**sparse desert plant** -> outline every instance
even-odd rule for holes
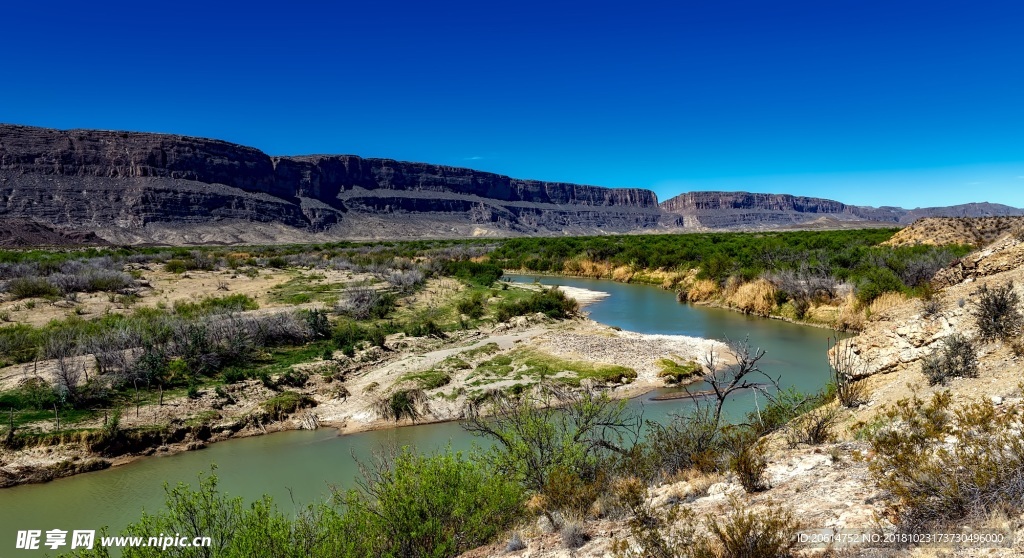
[[[747,508],[737,498],[731,501],[731,512],[722,520],[709,515],[707,519],[709,529],[717,540],[718,548],[714,549],[712,555],[721,558],[774,558],[790,555],[797,542],[796,534],[801,526],[789,510],[778,506],[773,503],[764,511],[755,511]]]
[[[1019,332],[1024,321],[1024,317],[1019,308],[1020,302],[1019,295],[1014,291],[1012,282],[1000,287],[990,288],[986,285],[982,285],[975,293],[978,298],[972,313],[976,319],[981,339],[990,340],[999,338],[1006,339]]]
[[[951,377],[958,377],[973,378],[978,376],[978,366],[977,353],[973,343],[960,333],[954,333],[942,340],[942,346],[922,361],[922,371],[928,379],[930,385],[943,384]]]
[[[563,545],[565,548],[574,550],[580,548],[591,539],[580,522],[571,521],[564,524],[560,532]]]
[[[791,421],[786,430],[786,438],[791,448],[801,444],[818,445],[829,441],[833,434],[832,429],[839,417],[836,408],[829,406],[824,406],[810,411]]]
[[[764,474],[767,469],[767,461],[765,456],[766,446],[762,441],[751,439],[744,433],[740,433],[729,443],[733,446],[729,460],[729,467],[737,476],[744,489],[749,493],[764,491],[769,487],[764,478]]]
[[[997,510],[1018,515],[1024,508],[1024,440],[1019,433],[1021,414],[1019,409],[994,406],[990,401],[973,402],[954,409],[950,391],[934,394],[927,403],[917,398],[901,400],[885,414],[886,424],[870,434],[869,440],[876,457],[869,464],[870,471],[881,487],[898,499],[894,509],[899,519],[897,525],[902,532],[924,532],[938,528],[963,525],[966,518],[983,518]]]
[[[867,402],[868,398],[867,389],[864,384],[854,378],[866,375],[865,365],[854,350],[853,342],[849,339],[841,340],[837,331],[834,336],[829,339],[829,349],[827,353],[829,363],[831,382],[835,390],[836,398],[843,407],[853,408]]]
[[[505,552],[509,553],[518,551],[523,550],[527,548],[525,543],[524,543],[520,534],[518,531],[514,531],[511,536],[505,548]]]

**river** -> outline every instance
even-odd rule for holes
[[[449,445],[455,450],[469,450],[478,440],[466,434],[456,423],[440,423],[338,436],[335,430],[293,431],[216,443],[204,450],[144,459],[126,466],[59,479],[49,483],[0,489],[0,554],[43,555],[43,551],[14,551],[16,531],[27,529],[98,529],[106,525],[114,534],[146,510],[157,511],[163,507],[163,483],[196,482],[196,475],[216,464],[221,490],[251,500],[269,493],[284,511],[327,497],[331,485],[348,488],[359,473],[354,458],[366,460],[374,449],[386,444],[410,445],[427,452]],[[569,286],[607,292],[611,295],[586,307],[591,319],[626,330],[654,334],[676,334],[723,340],[749,338],[751,344],[767,351],[760,368],[774,377],[782,376],[782,387],[794,386],[804,391],[818,390],[829,380],[825,352],[830,331],[750,316],[723,309],[677,304],[674,293],[653,286],[616,283],[611,281],[553,277],[508,276],[509,280]],[[662,421],[685,406],[685,401],[654,402],[647,396],[631,399],[629,406],[642,411],[645,419]],[[733,417],[753,408],[752,394],[739,394],[728,408]]]

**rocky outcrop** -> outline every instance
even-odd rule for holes
[[[271,157],[255,149],[221,141],[170,135],[84,130],[66,131],[0,124],[0,218],[31,219],[48,225],[94,231],[105,237],[123,237],[126,230],[143,239],[148,228],[234,222],[283,225],[313,233],[341,236],[408,236],[492,233],[620,232],[657,226],[662,213],[653,192],[639,189],[616,189],[519,179],[462,168],[345,155],[327,156]],[[371,234],[364,234],[367,222],[377,226]]]
[[[912,210],[889,206],[875,207],[849,205],[828,199],[777,194],[705,191],[684,193],[661,203],[662,210],[680,216],[685,228],[700,229],[774,227],[788,225],[798,225],[824,219],[843,222],[868,222],[898,225],[909,224],[922,217],[939,216],[978,217],[1024,215],[1024,210],[1003,205],[987,203],[976,203],[947,207],[920,208]]]

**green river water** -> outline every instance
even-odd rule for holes
[[[25,529],[98,529],[106,525],[113,534],[140,516],[143,509],[153,511],[163,508],[163,483],[195,482],[197,473],[206,472],[216,463],[221,489],[249,500],[269,493],[284,511],[328,496],[331,484],[343,488],[351,487],[358,472],[354,458],[367,459],[374,448],[391,443],[414,446],[421,451],[432,451],[450,444],[453,449],[467,449],[480,441],[464,433],[457,423],[441,423],[339,436],[334,430],[294,431],[216,443],[203,450],[162,457],[145,458],[130,465],[61,479],[45,484],[21,486],[0,490],[0,555],[44,555],[44,551],[14,551],[16,532]],[[585,308],[594,320],[635,332],[686,335],[723,340],[749,337],[752,344],[767,351],[760,368],[774,377],[781,375],[783,387],[794,386],[807,392],[819,389],[829,380],[825,352],[830,331],[749,316],[726,310],[677,304],[674,293],[651,286],[622,284],[603,280],[539,277],[540,283],[565,285],[607,292],[610,296]],[[644,419],[662,421],[687,405],[685,401],[651,402],[650,395],[633,399],[628,405],[643,412]],[[728,408],[734,417],[753,408],[752,394],[738,394]],[[533,281],[534,277],[512,276],[513,281]]]

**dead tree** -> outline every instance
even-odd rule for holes
[[[779,378],[773,378],[759,368],[758,363],[765,355],[765,351],[759,348],[752,348],[747,337],[742,341],[726,340],[729,351],[736,360],[735,364],[724,366],[714,351],[710,351],[704,358],[705,371],[702,377],[703,383],[710,387],[710,394],[715,397],[713,416],[713,423],[716,428],[720,423],[723,406],[728,397],[738,391],[752,389],[762,393],[770,399],[771,395],[764,384],[751,381],[751,375],[759,374],[778,390],[779,386]],[[697,394],[691,394],[691,398],[697,399]]]

